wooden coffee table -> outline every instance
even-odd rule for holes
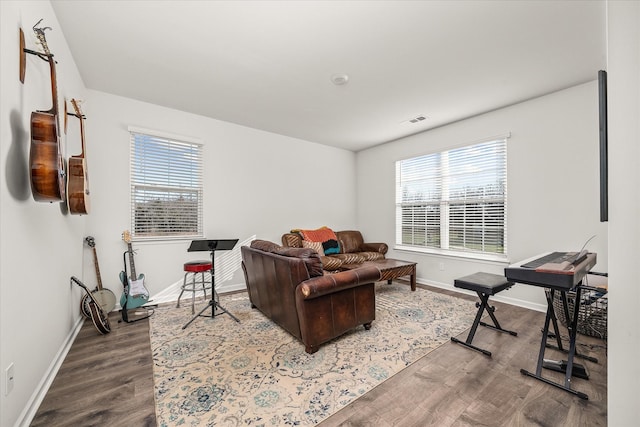
[[[383,260],[367,261],[361,264],[343,264],[340,269],[347,270],[359,267],[365,265],[375,265],[381,272],[381,280],[386,280],[390,285],[393,279],[405,276],[410,276],[411,291],[416,291],[416,267],[417,263],[407,261],[392,259],[381,259]]]

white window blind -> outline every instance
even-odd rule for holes
[[[437,153],[425,155],[396,162],[396,243],[404,247],[429,248],[444,252],[458,252],[506,255],[506,215],[507,201],[506,136],[497,139]]]
[[[179,140],[130,130],[131,192],[131,216],[133,237],[142,238],[187,238],[203,236],[203,183],[202,144]]]

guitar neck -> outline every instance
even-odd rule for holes
[[[137,275],[135,269],[134,258],[133,251],[131,243],[128,243],[128,251],[130,255],[129,258],[130,263],[131,279],[133,281],[137,280]]]
[[[80,113],[79,117],[80,123],[81,145],[81,147],[82,151],[80,156],[83,158],[85,157],[85,139],[84,122],[83,117]]]
[[[102,284],[100,271],[98,261],[97,253],[95,247],[93,249],[94,260],[94,264],[96,272],[97,280],[97,286],[98,290],[102,290],[103,288]]]
[[[71,102],[74,108],[75,112],[75,116],[79,119],[80,125],[81,145],[82,151],[80,155],[75,157],[85,158],[85,141],[84,120],[85,116],[83,114],[80,108],[79,103],[76,99],[72,99]]]
[[[52,55],[48,55],[50,66],[51,83],[52,97],[52,106],[49,112],[53,115],[57,117],[58,115],[58,103],[57,84],[56,75],[55,62]]]
[[[44,56],[46,56],[50,66],[51,85],[52,97],[52,109],[45,111],[57,117],[58,113],[58,104],[57,83],[56,70],[55,65],[55,61],[48,47],[45,36],[44,31],[46,29],[35,28],[34,26],[34,31],[37,37],[43,48],[44,52]]]

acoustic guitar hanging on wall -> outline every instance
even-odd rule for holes
[[[55,62],[47,44],[44,31],[51,27],[37,28],[42,19],[32,27],[45,53],[24,50],[25,52],[32,53],[49,63],[51,79],[52,107],[48,110],[38,110],[31,113],[31,121],[30,172],[32,195],[35,200],[45,202],[66,201],[66,175],[60,141],[57,87]]]
[[[69,114],[78,118],[80,122],[81,143],[82,151],[80,155],[70,157],[68,163],[68,181],[67,192],[69,212],[72,214],[89,214],[89,191],[87,166],[85,156],[84,116],[81,110],[79,103],[76,99],[72,99],[71,103],[76,114],[70,113]]]

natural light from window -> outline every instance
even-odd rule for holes
[[[183,238],[202,237],[203,188],[202,145],[198,143],[187,142],[141,132],[131,131],[131,209],[132,235],[137,238]]]
[[[506,136],[471,145],[403,160],[396,162],[396,246],[402,249],[488,259],[506,259],[506,215],[507,209]]]

